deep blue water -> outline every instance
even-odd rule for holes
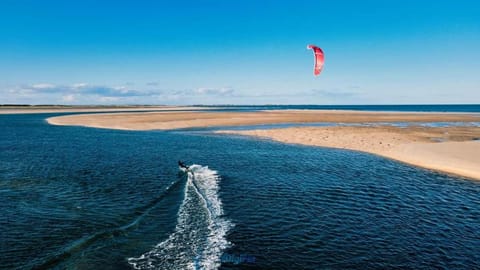
[[[301,110],[306,109],[329,110],[346,110],[369,111],[388,111],[411,112],[450,112],[465,113],[472,112],[476,113],[480,112],[480,104],[417,104],[413,105],[231,105],[219,106],[213,110],[225,110],[229,111],[234,110],[248,111],[261,110],[276,110],[297,109]],[[200,107],[204,106],[198,105]]]
[[[158,131],[138,132],[48,125],[44,120],[48,115],[0,115],[0,269],[131,269],[135,266],[140,269],[199,269],[218,266],[222,269],[480,269],[480,182],[473,181],[417,168],[375,156],[351,151],[290,145],[263,140],[185,131],[162,132]],[[176,163],[180,159],[197,164],[193,178],[178,171]]]

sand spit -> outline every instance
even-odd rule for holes
[[[280,110],[278,111],[238,112],[150,112],[128,113],[93,114],[72,115],[48,118],[48,122],[57,125],[76,125],[100,128],[105,128],[131,130],[162,130],[197,127],[254,125],[259,124],[298,123],[311,123],[318,122],[341,123],[371,123],[394,122],[480,122],[480,114],[454,114],[432,113],[400,113],[378,112],[339,111],[317,110],[294,110],[288,111]]]

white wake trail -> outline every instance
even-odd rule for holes
[[[135,269],[217,269],[221,264],[220,259],[223,252],[230,244],[226,239],[226,235],[233,224],[222,216],[223,214],[222,203],[218,195],[220,178],[215,171],[203,166],[197,165],[192,165],[188,174],[187,181],[184,192],[184,199],[179,209],[177,223],[174,232],[164,241],[156,245],[152,250],[147,252],[136,258],[129,258],[128,261]]]

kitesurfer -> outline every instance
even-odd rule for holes
[[[189,166],[185,165],[182,161],[178,161],[178,164],[181,169],[183,169],[188,170],[189,168]]]

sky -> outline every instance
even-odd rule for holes
[[[391,0],[287,1],[253,0],[231,1],[220,0],[182,1],[50,1],[0,0],[0,104],[63,104],[67,105],[150,104],[357,104],[480,104],[480,1],[468,0],[443,1]],[[305,47],[313,43],[325,51],[325,66],[320,76],[313,77],[313,53]]]

